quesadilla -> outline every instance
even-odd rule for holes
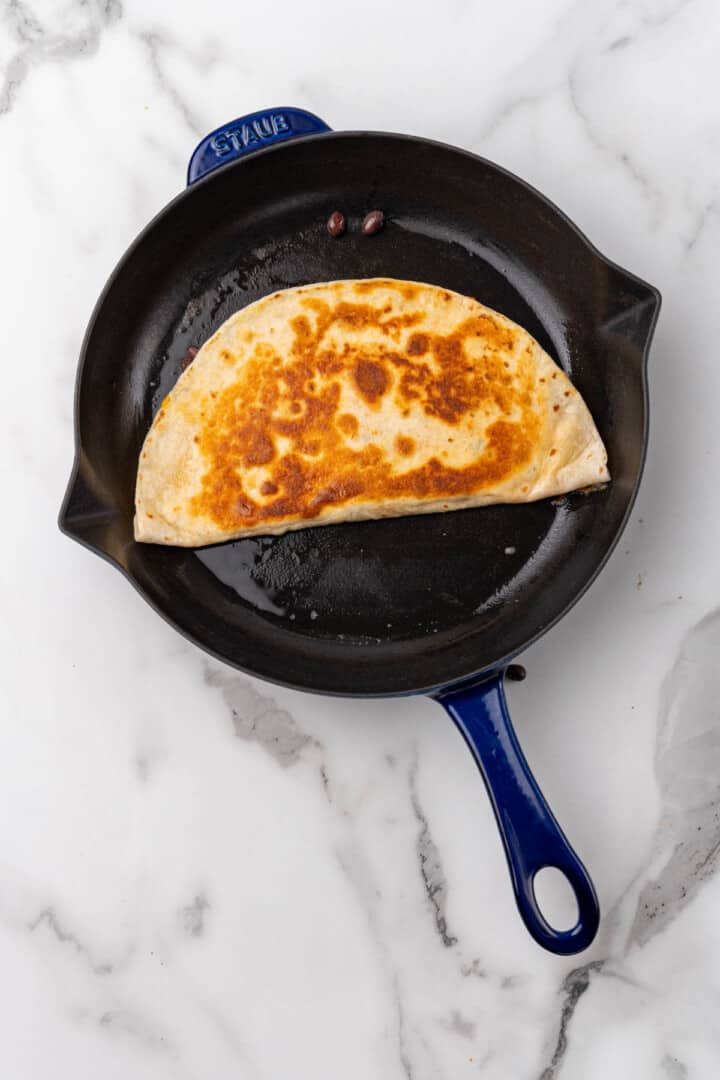
[[[304,285],[271,294],[233,314],[201,348],[159,409],[141,450],[136,489],[135,538],[143,542],[195,547],[248,536],[351,521],[455,510],[497,503],[525,503],[609,481],[606,450],[584,400],[565,374],[526,330],[476,300],[433,285],[392,279],[365,279]]]

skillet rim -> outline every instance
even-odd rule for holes
[[[58,518],[59,530],[118,569],[155,612],[186,639],[217,660],[245,673],[278,686],[330,696],[368,698],[402,697],[414,694],[433,694],[450,687],[472,684],[488,677],[491,672],[503,669],[513,658],[536,642],[569,613],[590,588],[606,565],[625,529],[637,497],[646,461],[649,432],[649,401],[647,363],[662,302],[661,294],[657,288],[604,255],[577,225],[551,200],[531,184],[502,166],[476,153],[443,141],[398,132],[361,130],[331,131],[299,137],[263,148],[246,157],[237,158],[219,166],[183,189],[153,216],[133,240],[116,263],[93,308],[81,345],[75,381],[73,412],[74,449],[73,464]],[[652,304],[652,311],[646,326],[639,367],[642,411],[641,451],[637,469],[624,511],[614,534],[590,574],[565,605],[517,648],[489,664],[458,675],[447,682],[432,682],[418,686],[368,691],[347,684],[342,677],[330,688],[315,679],[302,682],[280,678],[273,672],[238,664],[204,642],[189,628],[178,623],[149,593],[128,567],[107,550],[83,536],[73,521],[88,515],[73,515],[73,498],[88,481],[82,466],[92,467],[83,450],[80,420],[80,401],[89,347],[98,318],[117,279],[136,251],[159,222],[201,188],[216,181],[217,177],[244,165],[248,159],[280,153],[291,145],[329,140],[389,139],[419,144],[458,155],[483,165],[519,187],[542,204],[569,229],[595,260],[646,295],[638,301],[637,306]],[[328,664],[337,667],[329,657]]]

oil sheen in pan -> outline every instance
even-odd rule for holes
[[[497,506],[447,513],[305,529],[275,537],[254,537],[194,551],[205,568],[245,603],[267,614],[269,618],[288,619],[297,631],[365,641],[395,640],[453,629],[482,615],[491,623],[505,604],[522,595],[523,588],[544,575],[549,581],[565,559],[573,507],[576,496],[555,504],[549,501],[519,506]],[[467,586],[477,579],[477,561],[484,563],[481,596]]]

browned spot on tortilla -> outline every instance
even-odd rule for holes
[[[389,386],[390,379],[384,366],[375,361],[361,358],[356,362],[353,372],[355,384],[362,397],[370,404],[375,404],[386,392]]]
[[[277,493],[278,489],[277,485],[270,481],[264,481],[261,486],[260,490],[261,494],[266,495],[273,495]]]
[[[356,436],[359,429],[359,424],[356,416],[348,413],[342,413],[337,420],[337,425],[343,433],[351,437]]]
[[[244,450],[242,457],[242,463],[247,466],[270,464],[276,454],[273,440],[264,428],[263,417],[261,413],[257,412],[252,414],[248,422],[238,428],[236,438]]]
[[[427,334],[421,333],[414,333],[409,339],[406,348],[408,355],[413,356],[419,356],[423,355],[427,352],[429,344],[429,339]]]
[[[395,438],[395,446],[399,453],[404,456],[409,456],[415,449],[415,442],[412,438],[400,435]]]

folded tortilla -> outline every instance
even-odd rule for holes
[[[605,448],[586,405],[566,375],[528,333],[512,321],[475,300],[429,284],[390,279],[366,279],[313,284],[274,293],[233,314],[203,346],[159,409],[142,448],[137,478],[135,536],[138,541],[193,547],[249,536],[349,521],[453,510],[496,503],[524,503],[609,481]]]

